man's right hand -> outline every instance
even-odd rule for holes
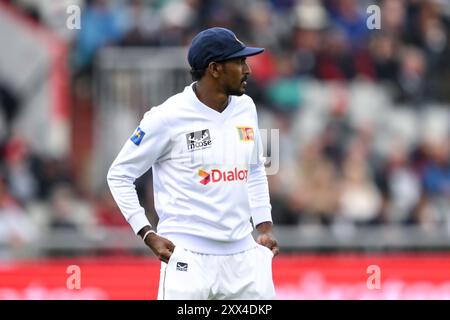
[[[145,243],[162,262],[168,263],[169,260],[174,250],[175,246],[171,241],[165,238],[160,236],[155,233],[150,233],[146,238]]]
[[[175,246],[171,241],[152,232],[145,238],[145,243],[162,262],[168,263],[169,260],[174,250]],[[145,226],[138,234],[142,237],[150,228]]]

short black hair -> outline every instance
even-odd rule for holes
[[[192,69],[191,68],[190,73],[193,81],[197,81],[201,79],[204,75],[206,71],[206,68],[198,70]]]

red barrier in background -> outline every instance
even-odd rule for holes
[[[450,254],[423,254],[361,255],[297,255],[276,257],[273,264],[274,278],[278,299],[450,299]],[[133,257],[120,258],[116,257],[97,258],[53,259],[7,263],[0,263],[0,299],[155,299],[159,280],[159,263],[155,258]],[[68,289],[66,284],[73,274],[67,270],[70,265],[76,265],[81,269],[80,280],[81,289]],[[367,272],[369,265],[380,270],[380,289],[373,288],[374,283],[373,272]]]

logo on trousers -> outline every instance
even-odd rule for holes
[[[177,262],[176,266],[176,270],[178,271],[182,271],[186,272],[188,268],[188,264],[186,263],[181,262]]]

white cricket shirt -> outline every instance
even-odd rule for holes
[[[220,113],[205,105],[196,97],[191,84],[182,92],[171,97],[159,106],[151,108],[144,116],[132,137],[127,141],[109,169],[107,180],[113,196],[126,219],[136,233],[145,226],[150,224],[145,214],[144,209],[140,206],[134,184],[135,180],[152,167],[155,209],[159,217],[157,230],[158,234],[189,250],[210,254],[229,254],[239,252],[253,247],[255,242],[251,234],[253,229],[250,220],[251,216],[255,226],[262,222],[271,221],[271,208],[260,133],[258,127],[256,108],[252,99],[248,95],[232,96],[226,109]]]

